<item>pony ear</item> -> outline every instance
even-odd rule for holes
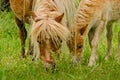
[[[31,17],[32,15],[32,19],[36,22],[40,21],[40,19],[36,17],[38,16],[34,13],[36,12],[31,11],[29,14],[30,14]]]
[[[58,22],[61,22],[63,18],[64,14],[63,12],[62,14],[61,14],[54,19]]]
[[[37,16],[34,12],[31,12],[32,19],[33,19],[34,21]]]
[[[32,17],[33,20],[38,16],[34,13],[36,12],[31,11],[30,10],[27,14]]]

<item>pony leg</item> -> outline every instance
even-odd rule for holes
[[[107,52],[105,58],[105,60],[108,60],[112,53],[112,40],[113,34],[112,27],[112,23],[110,23],[106,26],[107,28],[107,35],[106,33],[107,41]]]
[[[27,55],[33,55],[33,45],[31,43],[31,39],[29,39],[29,46],[28,50]]]
[[[100,38],[101,34],[103,31],[105,24],[104,20],[103,22],[102,20],[99,25],[96,29],[95,34],[91,43],[91,56],[90,57],[88,66],[92,66],[96,64],[96,61],[98,57],[97,57],[96,53],[96,49]]]
[[[116,55],[116,59],[120,59],[120,30],[118,33],[118,51]]]
[[[91,43],[95,33],[95,29],[91,29],[89,32],[88,36],[90,48],[91,48],[91,44],[93,43]]]
[[[21,54],[24,59],[25,55],[25,42],[27,35],[27,31],[26,31],[24,23],[17,18],[15,16],[15,19],[16,23],[19,28],[19,34],[21,42],[21,46],[22,46],[21,50]]]

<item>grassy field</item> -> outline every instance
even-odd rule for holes
[[[23,60],[20,56],[20,42],[18,34],[18,29],[15,23],[13,13],[11,12],[0,12],[0,80],[120,80],[120,61],[116,61],[114,58],[115,53],[116,55],[117,49],[117,34],[120,29],[118,28],[116,22],[113,26],[114,32],[113,41],[112,46],[113,44],[113,54],[109,61],[104,61],[104,57],[106,52],[106,42],[105,31],[102,36],[97,50],[99,58],[97,62],[97,65],[93,67],[89,67],[87,66],[90,54],[90,49],[88,43],[88,41],[86,41],[86,47],[83,58],[82,59],[80,64],[76,67],[75,67],[70,64],[70,58],[68,48],[65,46],[63,46],[60,60],[55,59],[56,61],[56,71],[51,71],[53,70],[46,71],[42,64],[42,63],[40,60],[35,63],[31,61],[31,59],[28,55],[28,58],[24,59]],[[26,47],[26,51],[27,53],[28,44],[28,40],[27,38]],[[26,27],[28,31],[29,32],[29,25],[26,25]],[[28,32],[28,36],[29,34]]]

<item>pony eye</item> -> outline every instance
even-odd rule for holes
[[[41,41],[37,40],[38,43],[41,44]]]
[[[83,47],[81,44],[78,44],[77,47],[77,49],[79,49]]]

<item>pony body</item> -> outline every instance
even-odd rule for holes
[[[14,0],[10,0],[10,2],[11,8],[15,15],[18,19],[25,22],[29,22],[28,20],[24,20],[28,17],[30,17],[30,16],[29,12],[33,10],[32,9],[33,0],[20,0],[18,1]]]
[[[74,54],[73,53],[73,58],[74,62],[78,63],[80,58],[82,55],[84,51],[85,45],[85,40],[88,34],[89,40],[89,41],[91,49],[91,56],[89,60],[89,64],[87,65],[92,66],[96,64],[97,57],[96,52],[96,50],[97,46],[100,39],[100,37],[106,25],[107,31],[107,35],[106,33],[107,39],[107,53],[105,59],[108,59],[111,54],[111,49],[112,33],[112,24],[113,22],[118,20],[120,17],[120,6],[119,8],[120,4],[120,1],[118,0],[82,0],[80,3],[77,11],[75,25],[74,24],[75,32],[74,30],[75,36],[72,38],[75,38],[75,42],[73,42],[75,46],[75,49],[73,50],[76,50]]]

